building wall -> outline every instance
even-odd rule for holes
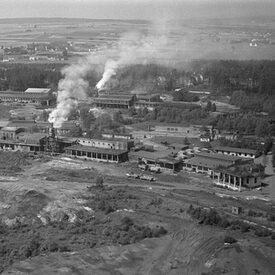
[[[217,150],[217,152],[222,154],[227,155],[236,156],[244,158],[255,158],[255,155],[253,154],[243,153],[233,152],[225,151]]]
[[[72,157],[73,157],[85,160],[91,160],[103,162],[107,162],[116,163],[123,162],[128,160],[127,154],[116,155],[101,153],[95,153],[77,150],[67,149],[65,149],[66,154]]]
[[[89,146],[99,148],[107,149],[124,150],[128,150],[127,142],[126,141],[122,141],[104,140],[86,139],[80,139],[82,138],[78,139],[80,145]]]
[[[34,146],[30,145],[18,144],[6,144],[0,143],[0,149],[4,151],[10,151],[17,152],[15,151],[26,152],[37,152],[41,151],[41,149],[39,145]]]
[[[10,131],[0,130],[0,139],[5,140],[17,140],[18,138],[18,133],[21,131]]]

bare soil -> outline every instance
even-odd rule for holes
[[[273,200],[246,200],[247,193],[241,194],[213,187],[205,177],[181,172],[178,176],[158,174],[156,184],[126,178],[125,173],[130,170],[136,171],[134,164],[105,164],[58,157],[33,157],[27,156],[27,165],[18,165],[22,170],[12,177],[3,175],[0,184],[0,217],[1,221],[0,234],[0,262],[4,274],[250,274],[272,274],[275,269],[274,261],[275,243],[271,231],[266,235],[266,228],[275,229],[275,223],[268,218],[273,209]],[[223,227],[219,225],[202,224],[187,213],[191,205],[205,209],[215,209],[219,215],[230,221],[231,226]],[[258,231],[252,228],[244,232],[236,225],[245,220],[254,224]],[[231,213],[231,206],[241,206],[244,212],[237,216]],[[100,174],[104,179],[104,188],[96,187],[96,178]],[[224,244],[224,237],[228,235],[236,239],[238,243]],[[248,216],[248,210],[253,210],[258,215]]]

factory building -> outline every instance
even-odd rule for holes
[[[9,102],[28,103],[34,103],[38,104],[47,105],[49,106],[51,101],[53,98],[52,94],[51,89],[41,88],[28,88],[27,90],[23,92],[19,91],[1,91],[0,94],[0,101],[3,102]]]
[[[253,159],[245,159],[235,156],[228,155],[224,155],[219,153],[198,153],[192,158],[184,161],[183,165],[183,169],[187,171],[201,173],[209,175],[213,180],[214,184],[234,190],[238,190],[241,191],[242,187],[254,188],[261,185],[261,180],[264,174],[264,167],[254,164]]]
[[[212,175],[213,171],[220,166],[227,167],[228,167],[232,165],[240,164],[242,161],[242,159],[238,157],[228,155],[228,156],[216,153],[211,153],[201,152],[196,154],[193,158],[184,161],[183,168],[188,171],[193,171],[199,173],[205,173],[211,175]]]
[[[44,151],[45,135],[38,133],[34,134],[30,134],[22,133],[16,137],[16,139],[12,138],[8,139],[0,139],[0,149],[6,151],[12,151],[31,152],[39,152]]]
[[[257,150],[241,148],[229,147],[221,146],[217,146],[213,149],[218,153],[220,153],[226,155],[236,156],[244,158],[250,158],[254,159],[257,155]]]
[[[216,185],[229,188],[229,189],[241,191],[242,187],[253,188],[261,186],[264,173],[264,168],[262,165],[250,164],[244,164],[242,165],[238,165],[225,168],[221,167],[217,169],[212,173],[212,177],[213,181]]]
[[[74,145],[69,147],[65,148],[65,152],[68,156],[86,160],[91,160],[105,162],[118,163],[128,161],[128,152],[125,150],[108,149],[92,147],[93,146],[91,146]]]
[[[130,156],[132,160],[137,160],[139,164],[144,164],[148,166],[149,167],[157,167],[163,172],[179,172],[182,168],[182,161],[175,158],[171,156],[173,151],[171,150],[165,150],[163,151],[158,151],[152,152],[144,151],[132,152],[131,151]]]
[[[18,140],[19,138],[19,134],[25,130],[23,128],[8,126],[4,127],[0,130],[0,139],[5,140]]]
[[[118,95],[113,95],[106,97],[102,97],[94,98],[94,103],[96,107],[103,108],[113,108],[124,109],[128,109],[134,105],[135,100],[135,96],[133,95],[122,95],[124,96]]]
[[[128,151],[129,150],[130,150],[132,142],[128,143],[130,142],[127,140],[109,139],[103,140],[105,139],[94,139],[82,138],[78,138],[77,141],[77,143],[84,146],[88,146],[93,147],[105,149],[124,150]]]

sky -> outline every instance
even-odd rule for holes
[[[0,0],[0,18],[42,17],[65,17],[80,18],[103,19],[143,19],[152,20],[160,18],[171,19],[206,18],[225,18],[254,16],[275,15],[275,0]]]

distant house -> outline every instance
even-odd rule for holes
[[[244,158],[255,158],[257,155],[257,150],[251,149],[242,148],[230,147],[221,146],[217,146],[213,149],[218,153],[219,153],[227,155],[236,156]]]

